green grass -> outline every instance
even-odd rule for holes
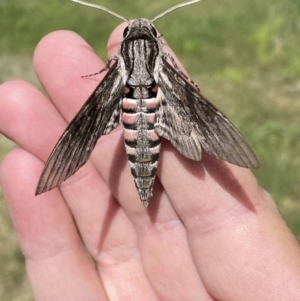
[[[291,229],[299,239],[300,235],[299,203],[300,195],[300,59],[299,51],[300,47],[299,31],[300,17],[300,2],[296,0],[251,0],[230,0],[222,2],[215,0],[204,0],[200,3],[174,12],[155,23],[206,96],[214,102],[233,122],[241,131],[255,150],[261,162],[261,169],[255,172],[261,186],[270,192]],[[53,30],[66,29],[75,31],[86,39],[102,57],[106,58],[106,42],[110,33],[120,21],[104,12],[81,6],[70,1],[53,0],[49,2],[34,0],[21,1],[2,0],[0,4],[0,36],[0,82],[15,78],[22,78],[36,84],[37,82],[29,65],[35,46],[42,37]],[[32,300],[23,268],[24,264],[3,200],[0,201],[0,233],[1,245],[6,247],[0,249],[0,300]],[[106,6],[128,18],[144,17],[150,18],[175,4],[175,0],[159,1],[116,1],[98,0],[97,3]],[[12,146],[2,137],[0,143],[0,154],[2,158]]]

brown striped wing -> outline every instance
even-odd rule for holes
[[[45,166],[40,178],[36,191],[36,196],[55,187],[64,181],[76,172],[81,166],[85,164],[94,148],[97,141],[102,135],[107,134],[118,124],[118,113],[122,96],[124,89],[124,85],[119,70],[118,62],[115,62],[101,82],[94,91],[78,113],[71,122],[60,138],[52,152]]]
[[[242,167],[253,168],[259,168],[259,163],[254,153],[245,140],[226,117],[207,100],[201,94],[193,85],[178,72],[163,58],[158,84],[160,91],[161,106],[157,118],[156,129],[159,135],[169,140],[178,150],[182,154],[190,159],[197,160],[201,160],[201,149],[200,145],[210,154],[218,158]]]

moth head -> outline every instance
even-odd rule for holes
[[[153,25],[149,20],[145,19],[138,19],[130,22],[123,32],[123,38],[126,39],[137,39],[141,38],[152,39],[156,39],[157,37],[157,31]]]

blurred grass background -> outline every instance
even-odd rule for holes
[[[261,162],[260,170],[254,171],[260,183],[274,198],[285,220],[299,240],[300,236],[300,108],[300,0],[229,0],[225,1],[203,0],[203,2],[178,10],[154,23],[164,36],[204,94],[226,114],[249,141]],[[38,81],[35,76],[31,66],[32,56],[35,46],[44,35],[55,30],[66,29],[75,31],[86,39],[96,50],[102,58],[106,59],[106,43],[110,33],[121,21],[104,12],[82,6],[67,0],[40,1],[36,0],[0,0],[0,83],[13,79],[22,79],[38,85]],[[3,197],[0,198],[0,301],[33,300],[24,268],[24,260],[19,248]],[[174,0],[154,1],[138,0],[134,2],[127,0],[118,1],[94,0],[98,4],[103,5],[130,19],[140,17],[151,18],[179,2]],[[14,146],[6,138],[0,137],[0,160]]]

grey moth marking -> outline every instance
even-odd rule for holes
[[[161,137],[168,139],[183,156],[196,161],[201,160],[201,149],[218,158],[242,167],[253,168],[258,168],[259,164],[255,155],[244,139],[226,117],[207,100],[193,83],[181,73],[170,55],[162,51],[162,43],[152,23],[156,19],[177,8],[200,1],[194,0],[173,7],[152,20],[140,19],[128,23],[117,56],[109,60],[107,67],[108,72],[67,128],[57,143],[48,160],[41,175],[36,191],[37,195],[54,188],[75,173],[88,159],[98,139],[103,135],[109,134],[122,120],[124,131],[125,147],[131,171],[141,201],[146,208],[151,197],[158,164],[161,145]],[[103,7],[77,0],[72,1],[106,10],[118,17],[120,16]]]

